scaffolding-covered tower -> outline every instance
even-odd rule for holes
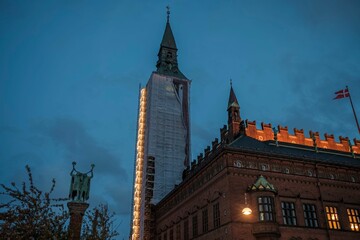
[[[182,181],[182,174],[185,168],[189,165],[190,149],[189,99],[190,81],[179,71],[177,60],[177,49],[174,37],[169,22],[169,11],[165,30],[158,54],[157,70],[151,74],[150,78],[146,86],[140,90],[138,125],[134,179],[133,213],[132,218],[131,235],[131,239],[151,239],[153,217],[151,209],[153,205],[157,203],[177,185]]]

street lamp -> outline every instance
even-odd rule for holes
[[[246,215],[250,215],[252,212],[252,210],[248,207],[247,200],[247,195],[245,192],[245,208],[243,208],[242,213],[242,214]]]

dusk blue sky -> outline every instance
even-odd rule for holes
[[[360,115],[360,1],[343,0],[229,1],[86,1],[79,0],[47,1],[29,1],[1,0],[0,5],[0,183],[20,182],[26,178],[25,165],[29,163],[37,184],[45,189],[50,187],[52,178],[57,179],[56,196],[67,196],[70,181],[71,161],[78,161],[78,171],[89,171],[91,162],[96,165],[90,193],[90,204],[107,203],[117,214],[120,234],[119,239],[128,239],[134,162],[137,107],[139,84],[145,85],[155,67],[158,52],[166,21],[166,4],[171,6],[171,26],[177,43],[180,70],[191,80],[191,109],[192,157],[196,157],[215,137],[219,137],[219,130],[227,121],[226,110],[231,79],[240,104],[242,118],[277,125],[288,126],[291,133],[293,128],[303,129],[308,137],[308,130],[319,131],[322,138],[325,133],[360,139],[348,99],[333,100],[334,92],[349,86],[356,110]]]

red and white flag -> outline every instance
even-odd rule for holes
[[[345,89],[340,90],[336,92],[335,91],[336,97],[333,99],[339,99],[349,97],[349,92],[347,88]]]

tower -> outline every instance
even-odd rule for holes
[[[156,70],[152,73],[148,82],[144,88],[140,89],[136,154],[134,174],[134,191],[132,208],[133,212],[131,224],[131,239],[151,239],[153,217],[151,209],[153,205],[157,203],[177,185],[181,182],[183,170],[189,165],[190,149],[189,99],[189,95],[190,81],[179,71],[177,56],[177,48],[170,24],[169,17],[170,12],[168,8],[167,15],[167,20],[164,33],[158,54],[158,60],[156,64]]]
[[[228,120],[229,136],[229,140],[230,142],[234,140],[240,133],[241,128],[241,124],[240,107],[236,96],[234,91],[232,87],[232,82],[230,82],[230,86],[231,85],[229,98],[227,112],[228,110]]]

